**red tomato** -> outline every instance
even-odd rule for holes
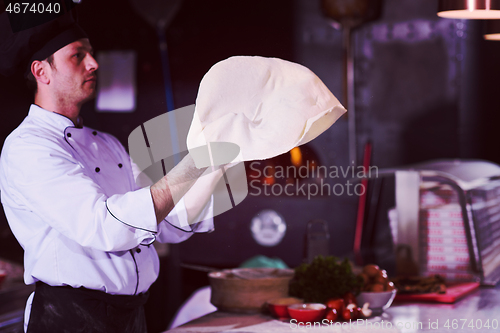
[[[346,306],[350,304],[356,304],[356,298],[352,292],[348,292],[343,295],[344,302]]]
[[[342,312],[342,318],[347,321],[354,319],[353,312],[353,310],[352,309],[344,308]]]
[[[347,321],[350,320],[357,320],[359,317],[359,312],[358,307],[352,304],[349,305],[343,309],[342,315],[343,319]]]
[[[335,309],[336,310],[338,314],[340,314],[344,307],[344,300],[341,298],[335,298],[333,299],[329,299],[326,304],[327,307],[331,309]]]
[[[338,313],[336,309],[334,308],[328,308],[326,313],[325,318],[326,319],[329,321],[336,321],[338,317]]]

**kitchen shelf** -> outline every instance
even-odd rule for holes
[[[400,168],[379,170],[379,176],[415,174],[419,177],[419,183],[434,183],[440,186],[445,185],[454,190],[458,197],[458,203],[460,207],[469,255],[471,272],[476,275],[483,285],[495,285],[500,279],[500,166],[490,162],[481,160],[437,160]],[[407,219],[411,224],[419,223],[419,200],[404,204],[404,208],[396,208],[418,213],[416,217]],[[414,228],[418,233],[418,226],[409,226]],[[420,249],[416,248],[417,254]]]

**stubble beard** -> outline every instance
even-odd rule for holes
[[[96,97],[97,91],[96,87],[96,83],[89,83],[84,81],[82,85],[81,86],[81,95],[82,95],[77,103],[80,105],[82,105],[87,102],[94,99]],[[91,86],[93,87],[87,87],[85,86],[89,84],[93,85]]]

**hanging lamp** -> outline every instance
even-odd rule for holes
[[[461,19],[500,19],[500,0],[439,0],[438,12],[437,15],[444,18]]]
[[[483,36],[485,40],[489,40],[500,41],[500,20],[490,20],[486,22],[486,26],[485,33]]]

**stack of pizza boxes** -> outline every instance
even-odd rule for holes
[[[473,211],[474,221],[474,230],[477,241],[477,246],[481,259],[481,266],[484,284],[496,285],[500,278],[500,181],[497,180],[476,188],[469,192],[470,203]]]
[[[420,271],[421,275],[428,276],[438,274],[450,282],[471,281],[475,279],[470,266],[469,250],[462,215],[462,210],[459,204],[457,192],[447,185],[439,185],[422,183],[420,191],[419,228],[420,256]]]

